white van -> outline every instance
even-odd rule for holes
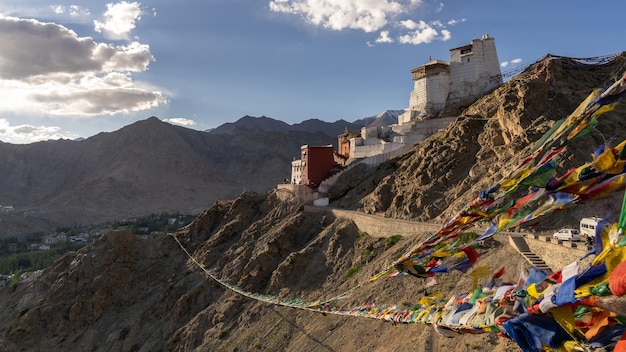
[[[587,217],[589,218],[585,218],[581,219],[580,224],[580,233],[583,240],[585,240],[589,237],[594,238],[597,224],[600,222],[601,218],[595,217]]]
[[[576,229],[562,229],[552,235],[555,240],[557,240],[581,241],[581,236],[578,230]]]

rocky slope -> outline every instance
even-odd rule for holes
[[[622,55],[611,63],[599,65],[583,64],[567,58],[547,58],[468,107],[458,119],[447,128],[419,145],[412,152],[385,165],[368,180],[362,171],[356,171],[343,179],[349,186],[339,184],[330,194],[340,205],[350,208],[358,208],[369,213],[380,213],[393,218],[414,219],[422,221],[440,221],[444,218],[453,215],[479,191],[502,179],[520,162],[534,144],[556,121],[566,117],[595,89],[613,81],[626,70],[626,57]],[[595,132],[584,137],[575,144],[568,146],[567,155],[557,167],[561,172],[590,160],[589,156],[595,148],[607,141],[622,141],[626,136],[626,104],[621,104],[612,112],[602,115]],[[594,215],[603,216],[616,210],[612,205],[622,203],[611,200],[595,202],[577,212],[572,218]],[[545,218],[535,225],[541,228],[545,222],[551,228],[567,225],[567,217],[561,213],[557,218]],[[356,178],[362,190],[357,194],[352,177]],[[347,202],[344,196],[349,192],[353,193],[349,198],[360,203]],[[362,189],[364,184],[375,187]]]
[[[446,351],[460,343],[470,350],[488,344],[497,351],[506,351],[512,343],[490,335],[472,336],[458,340],[447,340],[425,326],[415,325],[399,327],[373,320],[324,315],[260,303],[240,296],[211,281],[186,255],[171,237],[166,235],[145,239],[122,231],[105,235],[90,247],[66,256],[33,282],[25,282],[0,289],[0,350],[57,351],[222,351],[287,350],[380,351],[399,350]],[[205,266],[217,272],[220,277],[249,291],[309,300],[328,298],[360,284],[364,285],[339,303],[346,306],[357,306],[372,302],[409,308],[423,290],[423,281],[407,277],[367,284],[367,280],[379,269],[384,268],[419,238],[405,238],[392,246],[383,239],[360,234],[353,223],[321,214],[301,212],[297,204],[280,202],[274,197],[245,193],[230,207],[214,206],[177,234],[182,244]],[[490,252],[487,263],[495,266],[505,258],[515,258],[517,253],[497,240],[481,250]],[[441,279],[439,284],[446,291],[465,290],[471,281],[468,277],[455,273]],[[362,269],[349,279],[346,274],[357,267]]]
[[[0,351],[76,351],[387,351],[518,350],[514,344],[493,334],[469,335],[447,340],[425,325],[398,326],[363,318],[331,316],[261,303],[241,296],[212,281],[169,235],[141,239],[123,231],[106,234],[88,247],[64,257],[35,280],[0,288]],[[301,203],[280,200],[274,192],[262,195],[246,191],[231,205],[216,204],[175,234],[194,259],[222,279],[247,291],[289,298],[300,297],[308,301],[332,297],[360,285],[350,296],[339,301],[344,308],[372,303],[410,308],[424,292],[424,281],[406,276],[368,283],[368,279],[422,239],[405,236],[396,244],[360,232],[353,222],[322,213],[304,211]],[[625,70],[622,59],[605,66],[589,67],[554,61],[535,79],[525,76],[506,84],[467,109],[465,115],[448,128],[405,155],[371,170],[359,166],[332,189],[333,205],[360,209],[390,217],[433,220],[460,208],[475,191],[498,179],[514,166],[527,147],[558,118],[568,114],[592,88],[610,80],[610,72]],[[497,237],[480,248],[480,263],[494,268],[506,263],[505,281],[516,281],[519,265],[528,266],[503,238]],[[459,272],[441,275],[434,289],[445,292],[447,296],[468,291],[472,279]],[[602,120],[610,128],[601,130],[606,139],[623,133],[623,108]],[[561,167],[580,163],[601,136],[595,134],[578,150],[573,148]],[[536,65],[528,73],[542,72]]]

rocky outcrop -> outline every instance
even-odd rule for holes
[[[382,214],[389,217],[427,221],[440,221],[446,217],[454,215],[479,191],[487,188],[507,175],[529,151],[537,140],[558,120],[566,117],[595,89],[611,82],[626,69],[626,56],[622,55],[611,62],[599,65],[584,64],[568,58],[552,59],[548,58],[539,64],[529,67],[526,71],[468,107],[447,129],[434,135],[403,156],[381,166],[388,169],[391,164],[394,172],[386,175],[371,193],[361,199],[359,206],[351,205],[366,212]],[[615,111],[602,115],[601,122],[593,133],[582,138],[575,144],[568,146],[567,154],[557,167],[562,171],[590,160],[589,156],[595,148],[606,142],[623,140],[626,136],[623,119],[626,112],[626,106],[620,104]],[[565,225],[560,219],[547,220],[552,228]],[[599,203],[596,208],[615,212],[615,208],[605,209],[612,201]],[[342,192],[333,196],[341,200]],[[348,177],[343,182],[351,182]],[[336,187],[341,187],[341,179]]]

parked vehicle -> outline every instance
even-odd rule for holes
[[[598,223],[601,219],[597,217],[591,217],[587,218],[584,218],[580,220],[580,232],[581,236],[585,241],[588,237],[595,238],[595,235],[596,227]]]
[[[579,230],[575,229],[562,229],[557,232],[553,234],[553,238],[557,240],[581,241],[581,236]]]

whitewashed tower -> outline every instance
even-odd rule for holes
[[[410,95],[409,109],[403,115],[399,116],[399,124],[403,124],[417,119],[421,116],[425,116],[435,111],[442,110],[445,106],[450,87],[450,80],[449,63],[441,60],[431,60],[427,63],[411,71],[414,84],[414,88]]]
[[[471,44],[450,50],[450,92],[447,100],[447,104],[455,104],[470,99],[478,98],[487,92],[503,83],[500,67],[495,45],[495,39],[486,34],[480,39],[473,39]]]

